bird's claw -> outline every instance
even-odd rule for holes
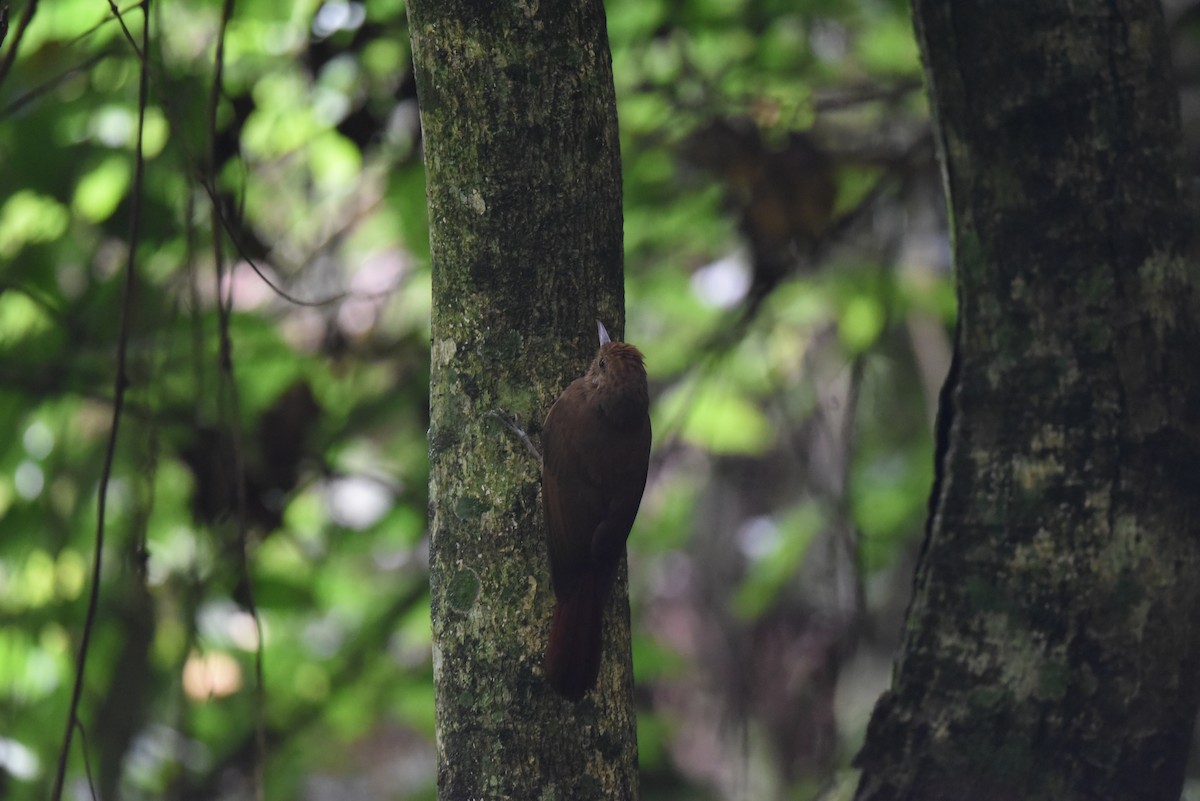
[[[493,409],[488,414],[498,420],[521,440],[540,465],[542,461],[542,456],[527,434],[516,422],[515,418],[503,411],[498,409]]]

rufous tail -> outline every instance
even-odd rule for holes
[[[572,701],[578,701],[597,681],[601,658],[602,642],[601,638],[605,593],[591,570],[581,575],[573,591],[558,598],[555,610],[545,661],[546,678],[559,694]]]

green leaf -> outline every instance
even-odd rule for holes
[[[872,71],[888,73],[915,73],[920,71],[919,54],[911,25],[906,17],[894,16],[880,19],[876,23],[864,28],[858,37],[856,49],[863,63]]]
[[[104,221],[113,214],[129,187],[131,180],[129,161],[127,157],[114,155],[107,158],[81,179],[77,185],[72,202],[72,209],[87,221],[97,223]]]
[[[672,733],[666,720],[660,716],[643,715],[639,714],[637,718],[637,735],[638,757],[639,764],[643,770],[647,768],[660,768],[666,764],[668,756],[668,748],[673,739]]]
[[[919,534],[925,515],[932,477],[932,462],[928,455],[929,441],[923,438],[921,448],[901,452],[889,449],[855,466],[853,472],[851,505],[854,522],[861,533],[864,559],[868,567],[876,568],[891,564],[897,550],[907,544],[912,537]]]
[[[739,617],[749,620],[761,616],[774,602],[800,565],[810,545],[826,523],[826,514],[818,504],[807,503],[799,506],[778,523],[774,530],[763,533],[770,538],[761,548],[733,599],[733,609]]]
[[[884,308],[879,299],[870,295],[860,294],[852,297],[848,300],[841,311],[838,330],[841,341],[851,353],[860,353],[866,350],[876,341],[883,329],[886,317]]]
[[[340,193],[352,188],[359,178],[362,167],[361,153],[355,145],[340,134],[330,131],[316,137],[310,145],[311,161],[313,176],[318,188],[324,193]]]
[[[33,336],[53,329],[54,320],[44,307],[20,292],[7,291],[0,295],[0,346],[15,344]]]
[[[53,241],[65,234],[69,220],[69,214],[66,208],[52,197],[27,189],[22,189],[13,194],[0,210],[0,257],[14,258],[26,244]]]
[[[715,454],[731,454],[752,455],[764,452],[772,441],[771,425],[758,406],[729,386],[712,383],[706,384],[697,392],[690,391],[695,382],[686,382],[673,388],[661,401],[657,410],[658,423],[656,430],[665,430],[667,421],[681,420],[681,435],[684,440]]]

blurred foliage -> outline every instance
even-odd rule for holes
[[[210,132],[209,100],[222,13],[217,0],[153,4],[141,232],[131,299],[126,404],[110,483],[100,601],[67,790],[85,798],[89,779],[103,799],[246,797],[257,758],[255,654],[262,627],[267,798],[434,797],[434,731],[426,563],[426,447],[430,286],[420,130],[402,2],[240,1],[225,33],[223,86]],[[848,764],[885,675],[930,482],[930,421],[953,313],[943,215],[906,4],[894,0],[611,0],[607,5],[624,156],[628,336],[646,352],[656,401],[653,473],[630,545],[643,790],[646,798],[811,798]],[[0,88],[0,429],[10,433],[0,472],[0,798],[46,798],[56,768],[90,583],[100,480],[111,417],[137,137],[139,59],[107,6],[87,0],[41,3]],[[141,41],[142,12],[121,8],[133,41]],[[16,42],[23,3],[17,3],[0,57]],[[230,342],[230,370],[222,369],[222,329]],[[212,228],[225,222],[218,258]]]

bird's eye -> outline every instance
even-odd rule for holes
[[[605,369],[607,365],[605,359],[601,359],[599,362],[599,366],[601,369]]]

